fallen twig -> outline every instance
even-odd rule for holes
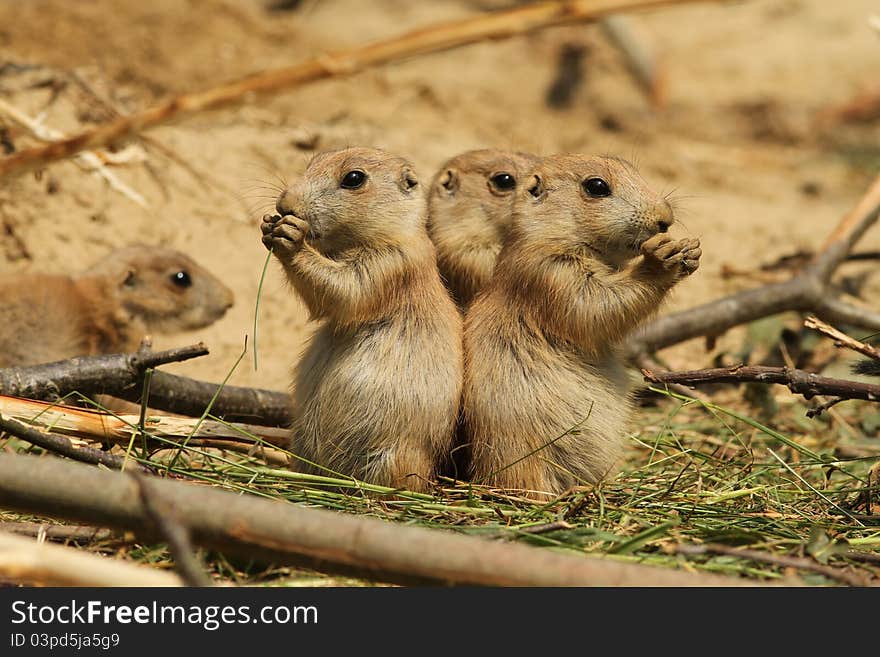
[[[876,579],[872,580],[842,569],[820,563],[812,559],[775,554],[769,552],[710,543],[708,544],[683,544],[671,546],[667,551],[688,556],[710,554],[726,555],[762,563],[815,572],[834,580],[851,586],[864,587],[880,585]]]
[[[174,574],[105,557],[76,548],[54,545],[15,535],[0,532],[0,578],[17,583],[24,582],[55,586],[162,587],[174,587],[182,585],[180,579]]]
[[[533,4],[415,30],[391,39],[316,57],[300,64],[272,71],[266,71],[201,92],[177,96],[158,105],[46,146],[24,150],[0,160],[0,178],[33,170],[83,151],[117,143],[147,129],[196,113],[242,102],[256,94],[275,93],[326,78],[347,76],[368,68],[420,55],[429,54],[490,39],[508,38],[551,26],[596,20],[609,14],[674,4],[690,3],[703,0],[556,0]]]
[[[831,323],[850,324],[880,331],[880,313],[833,298],[830,288],[831,276],[866,230],[875,223],[880,213],[880,175],[852,210],[844,217],[827,238],[821,249],[804,270],[786,282],[771,284],[737,293],[693,308],[656,319],[638,330],[626,344],[627,355],[634,361],[640,353],[648,353],[700,336],[716,337],[732,327],[770,315],[786,311],[808,311]]]
[[[697,574],[586,556],[570,556],[523,545],[484,540],[480,538],[299,506],[177,481],[157,479],[151,483],[163,498],[175,506],[179,520],[190,529],[195,544],[279,565],[293,565],[393,582],[487,585],[552,586],[727,586],[748,585],[744,580],[708,574]],[[16,454],[0,454],[0,507],[133,531],[142,540],[162,539],[146,519],[136,483],[130,477],[71,462]]]
[[[648,370],[641,370],[646,381],[659,384],[672,383],[691,385],[710,383],[728,383],[759,382],[786,385],[793,392],[809,399],[817,395],[830,395],[847,399],[858,399],[870,401],[880,401],[880,385],[876,385],[853,381],[825,377],[801,370],[783,367],[745,366],[740,365],[728,368],[717,368],[688,371],[655,373]]]

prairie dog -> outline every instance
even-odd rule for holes
[[[539,160],[537,156],[526,153],[482,148],[460,154],[445,163],[433,179],[428,198],[428,232],[437,249],[438,266],[449,290],[460,307],[466,308],[476,294],[490,279],[505,236],[509,228],[516,192],[522,179]]]
[[[0,278],[0,366],[19,366],[59,360],[75,356],[134,351],[147,333],[167,332],[204,327],[221,318],[233,303],[233,294],[224,284],[184,254],[171,249],[139,245],[113,251],[91,268],[78,275],[18,274]]]
[[[322,322],[295,369],[291,451],[300,458],[292,466],[303,471],[324,474],[334,472],[386,486],[426,490],[451,451],[460,401],[463,368],[461,319],[439,276],[435,253],[425,227],[425,201],[411,165],[403,158],[369,148],[352,148],[315,155],[300,180],[281,194],[276,205],[277,215],[262,218],[263,241],[281,263],[289,281],[308,306],[312,318]]]
[[[697,270],[701,253],[698,239],[671,240],[665,233],[674,221],[671,206],[648,187],[631,164],[614,158],[558,155],[545,158],[518,192],[510,234],[486,290],[473,302],[465,321],[465,381],[463,395],[463,422],[471,453],[472,480],[506,488],[526,489],[528,495],[559,494],[574,485],[597,482],[611,473],[618,461],[630,408],[625,373],[615,349],[625,337],[656,310],[673,284]]]

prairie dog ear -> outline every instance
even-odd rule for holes
[[[419,180],[411,168],[405,165],[402,169],[399,181],[399,185],[402,191],[406,193],[411,193],[419,184]]]
[[[538,175],[533,175],[528,178],[525,186],[530,196],[536,200],[540,200],[545,196],[546,192],[543,182]]]
[[[459,189],[460,183],[458,172],[454,169],[447,169],[438,177],[438,184],[444,188],[449,194],[454,194]]]

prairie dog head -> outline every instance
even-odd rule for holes
[[[586,247],[611,266],[618,267],[638,254],[641,244],[657,233],[666,232],[674,221],[673,210],[667,199],[650,188],[631,163],[618,158],[563,154],[544,158],[535,171],[524,183],[515,208],[516,229],[525,235],[577,248]]]
[[[462,153],[446,162],[435,176],[430,188],[428,202],[428,230],[433,237],[446,230],[465,230],[470,237],[500,245],[509,227],[514,200],[524,178],[538,161],[538,157],[527,153],[489,149],[481,149]]]
[[[321,252],[332,252],[368,243],[399,240],[401,234],[412,234],[424,229],[425,219],[424,204],[418,179],[411,164],[407,160],[377,149],[356,147],[317,154],[310,162],[303,175],[277,198],[276,209],[280,215],[293,215],[309,223],[308,242]]]
[[[234,303],[233,293],[225,285],[183,253],[167,248],[139,245],[116,250],[85,272],[80,278],[104,280],[102,287],[107,288],[125,312],[144,321],[148,330],[171,331],[201,328],[221,318]]]

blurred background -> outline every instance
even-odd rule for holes
[[[870,0],[710,2],[660,8],[631,15],[625,27],[657,66],[657,84],[650,94],[635,78],[605,25],[587,24],[546,29],[523,37],[477,44],[405,61],[192,117],[148,132],[149,139],[122,149],[113,172],[143,199],[142,204],[111,188],[105,181],[67,161],[0,185],[0,271],[77,272],[113,248],[134,243],[165,244],[186,252],[234,289],[236,304],[222,321],[187,335],[156,336],[157,348],[205,340],[213,355],[169,368],[201,379],[221,379],[235,362],[253,328],[253,314],[265,252],[259,240],[258,218],[273,207],[279,186],[299,174],[316,151],[354,145],[378,146],[411,158],[425,183],[446,158],[466,149],[492,146],[546,154],[563,151],[616,154],[636,161],[646,179],[662,191],[675,190],[679,222],[673,234],[700,236],[705,255],[699,272],[677,288],[665,311],[680,309],[788,275],[784,269],[761,269],[788,255],[817,249],[833,226],[863,193],[880,166],[880,80],[877,76],[880,34],[870,20],[878,5]],[[0,0],[0,98],[43,125],[69,135],[177,94],[197,91],[262,70],[287,66],[319,54],[394,36],[408,30],[517,4],[498,1],[441,0],[429,3],[338,0],[153,0],[147,3],[106,0]],[[260,306],[258,372],[249,358],[240,364],[231,383],[283,389],[309,330],[307,313],[271,262]],[[709,350],[688,342],[662,353],[672,368],[696,368],[740,358],[750,338],[745,327],[728,333]],[[880,293],[875,261],[847,264],[841,271],[853,283],[850,293],[869,301]],[[7,154],[38,143],[27,131],[0,114],[0,149]],[[880,250],[880,231],[872,231],[857,250]]]

